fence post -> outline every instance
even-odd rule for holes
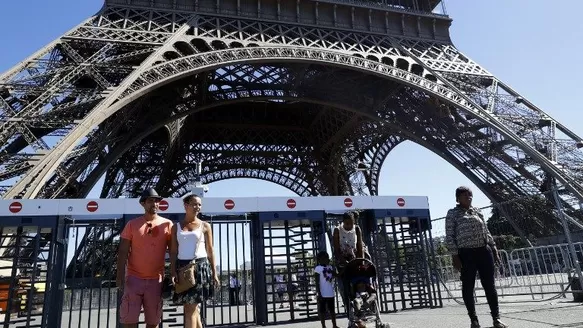
[[[65,273],[66,264],[67,257],[66,257],[68,242],[68,231],[67,218],[61,216],[56,218],[56,223],[54,227],[54,231],[51,242],[53,243],[52,252],[48,255],[51,259],[48,264],[48,277],[46,284],[49,288],[44,289],[49,291],[49,295],[45,296],[45,308],[48,308],[46,319],[47,326],[54,327],[60,327],[62,318],[65,284],[66,280]]]
[[[251,220],[252,250],[252,262],[254,278],[257,282],[266,277],[265,259],[264,230],[263,223],[258,216],[254,215]],[[253,302],[255,307],[255,316],[257,325],[264,325],[268,322],[267,313],[267,287],[266,283],[254,284],[254,298]]]
[[[565,216],[560,198],[555,183],[553,187],[553,195],[557,208],[558,212],[564,231],[567,241],[570,253],[573,260],[573,265],[575,266],[575,270],[578,276],[579,284],[579,291],[583,286],[583,277],[579,261],[576,250],[572,241],[569,227]],[[573,293],[574,297],[576,298],[575,292]],[[574,292],[573,286],[571,288],[573,292]]]

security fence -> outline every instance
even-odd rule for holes
[[[576,269],[577,262],[583,263],[583,232],[582,225],[583,213],[577,204],[561,203],[560,208],[565,217],[575,249],[577,260],[576,262],[569,247],[561,219],[552,191],[536,196],[523,197],[479,208],[483,216],[500,252],[501,262],[497,267],[496,282],[498,293],[503,302],[547,300],[566,297],[572,288],[579,290]],[[444,290],[442,298],[462,302],[460,273],[455,270],[445,242],[445,216],[432,220],[433,243],[437,254],[437,272]],[[477,276],[475,298],[486,298],[478,276]]]
[[[573,268],[575,264],[566,244],[560,244],[516,249],[509,252],[500,249],[501,262],[496,273],[496,284],[499,296],[507,301],[548,300],[567,296],[565,292],[569,290],[574,274]],[[443,299],[462,300],[460,274],[454,269],[449,255],[437,256],[438,262],[437,266],[440,279],[444,287]],[[478,299],[485,296],[484,292],[478,276],[475,295]],[[579,258],[583,250],[583,243],[575,243]]]

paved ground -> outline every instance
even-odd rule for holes
[[[533,302],[507,303],[501,304],[502,316],[504,321],[509,324],[511,328],[546,328],[555,327],[568,328],[583,327],[583,304],[573,302],[568,299],[561,299],[557,301]],[[391,328],[448,328],[469,327],[468,321],[464,306],[450,303],[439,309],[410,310],[392,314],[382,315],[384,322],[389,323]],[[80,322],[82,327],[115,327],[113,316],[108,319],[106,313],[92,313],[90,317],[88,311],[74,313],[71,319],[73,326],[78,327]],[[491,327],[491,321],[488,314],[489,310],[486,305],[478,305],[478,310],[483,327]],[[295,324],[284,324],[271,327],[292,328],[319,328],[319,322],[304,322]],[[25,327],[27,322],[12,322],[7,327]],[[68,313],[64,315],[62,327],[69,327]],[[339,319],[339,324],[342,328],[346,327],[346,319]],[[165,327],[182,326],[181,323],[162,326]],[[0,314],[0,327],[4,318]],[[326,327],[331,327],[329,320]],[[165,317],[171,317],[168,312]],[[101,319],[98,325],[97,318]],[[111,311],[110,316],[116,312]],[[218,319],[216,323],[221,323]]]
[[[566,328],[583,327],[582,304],[565,301],[555,302],[506,304],[501,305],[503,321],[513,328],[538,328],[561,327]],[[382,316],[384,322],[389,323],[391,328],[447,328],[470,327],[464,307],[459,305],[447,305],[442,308],[427,310],[411,310]],[[489,311],[486,305],[478,305],[478,310],[482,327],[491,327],[491,320],[489,316]],[[319,328],[319,323],[310,322],[310,323],[292,324],[277,326],[283,328]],[[346,319],[342,319],[339,323],[341,327],[346,327]],[[329,321],[326,326],[331,327]]]

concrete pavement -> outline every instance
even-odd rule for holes
[[[525,302],[512,304],[501,304],[502,320],[512,328],[548,328],[557,327],[568,328],[583,327],[583,304],[564,301],[529,303]],[[391,328],[454,328],[469,327],[469,322],[464,305],[449,304],[439,309],[409,310],[392,314],[382,315],[384,322],[389,323]],[[477,307],[482,328],[492,327],[492,323],[487,305],[482,304]],[[317,328],[321,326],[318,322],[278,325],[282,328]],[[339,319],[339,327],[346,327],[346,319]],[[326,327],[331,327],[329,320]]]
[[[533,302],[522,299],[521,302],[509,303],[502,301],[501,307],[502,319],[512,328],[570,328],[583,327],[583,304],[573,302],[569,299],[563,298],[555,301]],[[409,310],[391,314],[382,315],[383,321],[390,324],[390,328],[455,328],[470,327],[464,306],[451,302],[445,304],[443,308],[415,310]],[[83,327],[99,328],[106,327],[115,327],[115,320],[116,310],[99,312],[82,311],[70,313],[64,313],[62,327],[68,327],[70,322],[76,327],[80,322]],[[477,306],[480,320],[484,328],[491,327],[491,322],[488,306],[482,303]],[[292,323],[274,325],[271,327],[292,328],[317,328],[321,326],[317,320],[312,322]],[[229,313],[216,313],[215,321],[210,318],[216,324],[221,324],[219,317],[223,315],[228,323]],[[26,322],[11,322],[7,327],[26,327]],[[338,323],[340,327],[345,328],[348,321],[344,318],[340,318]],[[181,326],[181,318],[176,318],[178,322],[162,327]],[[238,315],[253,315],[240,308]],[[165,313],[165,318],[171,318],[179,313]],[[0,314],[0,327],[4,320]],[[329,319],[326,327],[332,327]],[[38,317],[31,324],[38,323]],[[237,313],[230,314],[236,317]],[[253,318],[248,316],[247,321]],[[279,320],[288,320],[283,317]],[[368,327],[374,327],[371,323]],[[244,321],[242,317],[238,320]]]

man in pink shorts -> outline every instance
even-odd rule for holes
[[[146,328],[157,328],[162,318],[162,304],[161,297],[164,272],[165,256],[170,244],[171,237],[172,221],[162,217],[157,214],[160,200],[162,199],[153,188],[144,191],[140,199],[140,203],[144,208],[145,214],[128,222],[121,233],[121,239],[118,253],[117,272],[117,287],[123,290],[120,308],[120,323],[126,328],[137,328],[141,310],[143,305]]]

